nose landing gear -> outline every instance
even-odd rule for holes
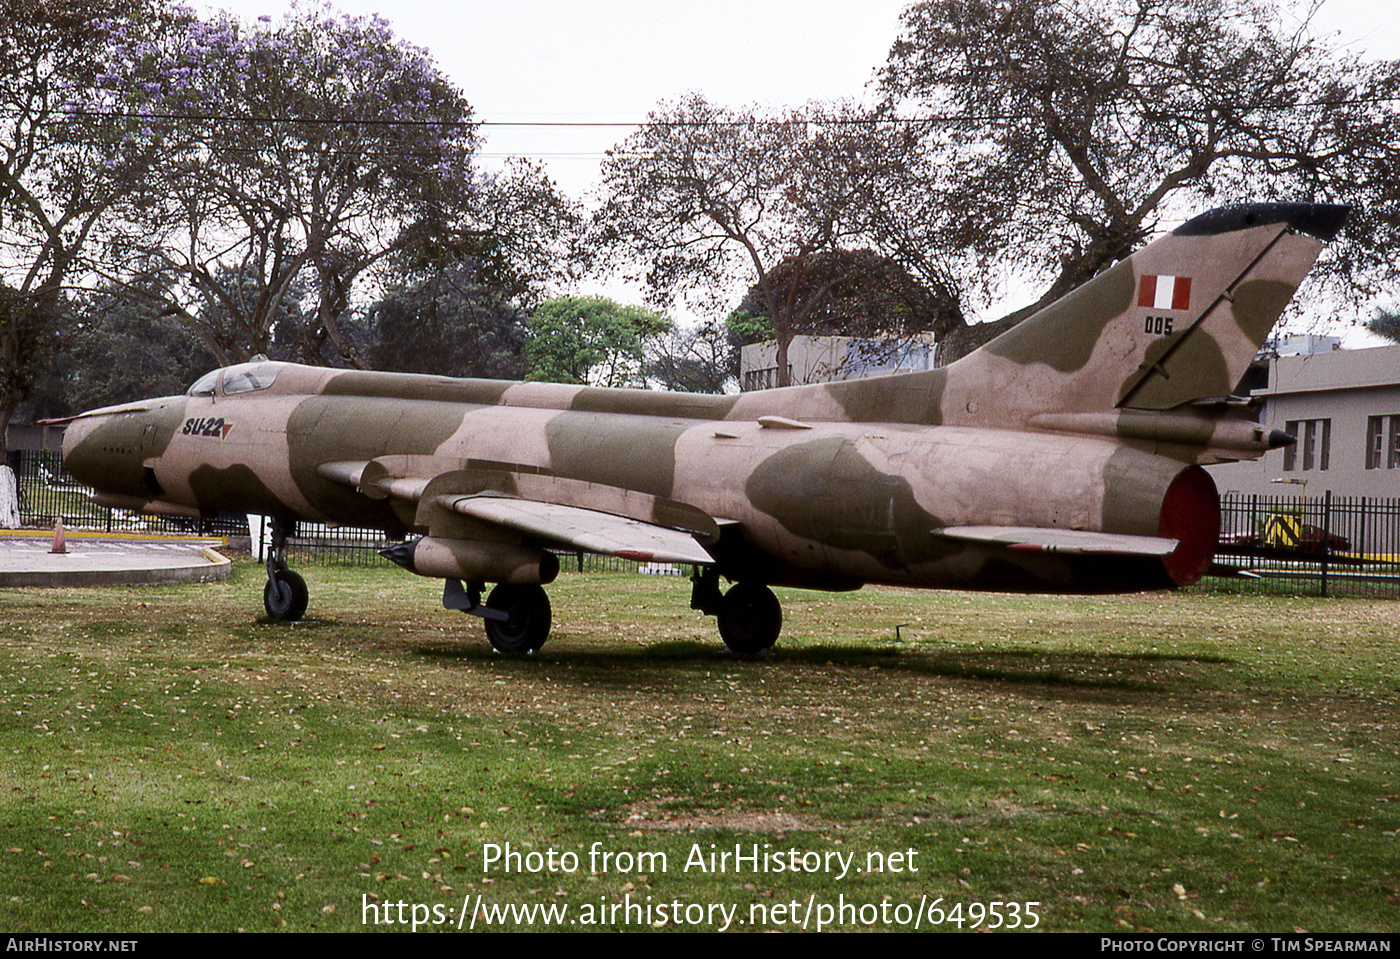
[[[303,577],[286,566],[284,555],[286,540],[294,528],[294,523],[273,517],[272,522],[272,541],[268,554],[266,565],[268,580],[264,590],[264,605],[269,616],[276,620],[289,622],[300,620],[305,613],[309,602],[309,590]]]

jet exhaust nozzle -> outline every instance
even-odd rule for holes
[[[1166,571],[1177,585],[1191,585],[1203,577],[1209,570],[1219,543],[1221,524],[1221,510],[1218,492],[1212,477],[1201,467],[1191,466],[1176,475],[1166,490],[1159,515],[1159,535],[1178,540],[1179,546],[1165,560]]]

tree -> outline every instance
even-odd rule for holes
[[[738,352],[732,341],[729,329],[723,324],[708,320],[689,328],[675,327],[652,340],[646,363],[646,373],[648,381],[666,390],[700,393],[723,393],[738,377]]]
[[[751,316],[766,316],[768,305],[776,300],[788,314],[789,334],[856,337],[879,341],[881,349],[893,352],[924,333],[940,336],[964,322],[956,293],[945,287],[934,291],[918,281],[896,262],[869,249],[855,250],[838,249],[785,258],[761,282],[750,289],[739,309]]]
[[[1137,246],[1165,221],[1227,198],[1365,202],[1321,270],[1361,297],[1395,274],[1390,255],[1400,223],[1393,204],[1400,128],[1394,106],[1400,67],[1334,53],[1306,27],[1289,33],[1276,6],[1245,0],[1065,0],[926,0],[909,8],[881,80],[887,108],[921,132],[923,176],[897,182],[871,234],[880,247],[904,261],[910,250],[945,262],[944,275],[966,277],[959,286],[967,303],[995,260],[1015,260],[1024,279],[1045,285],[1036,303],[993,324],[952,331],[949,354],[962,353],[1077,286]]]
[[[6,239],[0,269],[0,436],[4,435],[17,406],[24,401],[53,358],[66,287],[82,269],[84,252],[96,245],[107,247],[115,211],[140,193],[165,142],[158,124],[147,130],[140,120],[95,109],[90,93],[104,77],[130,102],[142,92],[130,84],[126,65],[111,56],[111,37],[117,33],[157,38],[172,22],[158,4],[141,0],[51,0],[45,3],[10,3],[0,21],[0,230]]]
[[[871,178],[882,175],[885,166],[902,162],[898,153],[871,145],[876,126],[858,121],[854,110],[837,106],[791,110],[770,116],[714,106],[696,93],[675,103],[658,105],[645,125],[608,154],[602,173],[605,202],[593,221],[593,238],[599,247],[642,269],[633,279],[644,279],[650,298],[665,305],[678,297],[714,309],[737,282],[759,289],[778,341],[780,376],[786,376],[786,347],[795,330],[793,313],[780,285],[768,284],[769,273],[785,260],[837,248],[861,234]]]
[[[56,355],[61,295],[50,295],[50,291],[41,288],[29,296],[0,282],[0,437],[4,436],[13,415],[32,395],[36,387],[53,363]]]
[[[598,297],[563,297],[544,302],[527,321],[526,357],[529,363],[528,380],[596,385],[610,387],[645,386],[645,366],[648,341],[669,331],[672,323],[664,314]]]
[[[744,346],[773,339],[774,335],[771,319],[761,313],[751,312],[756,307],[746,295],[745,301],[725,318],[726,335],[734,349],[738,350]]]
[[[1366,329],[1370,332],[1396,343],[1400,343],[1400,314],[1392,310],[1377,310],[1372,319],[1366,323]]]
[[[496,290],[486,284],[480,263],[470,258],[446,264],[385,295],[371,308],[369,318],[375,341],[368,355],[377,369],[468,377],[519,379],[526,374],[524,315]]]
[[[503,175],[484,176],[473,168],[479,140],[470,105],[423,51],[398,41],[382,18],[338,17],[307,8],[250,29],[226,15],[192,24],[179,42],[160,47],[130,43],[122,53],[138,65],[162,111],[180,116],[190,144],[163,166],[130,249],[146,270],[140,290],[155,289],[154,277],[166,277],[164,307],[194,328],[222,363],[276,350],[278,317],[292,307],[305,322],[288,354],[314,363],[326,357],[361,368],[370,365],[345,323],[355,315],[356,290],[387,263],[413,250],[432,255],[470,243],[525,273],[545,257],[540,251],[572,211],[535,166],[514,163]],[[299,283],[307,291],[299,303],[293,291]]]
[[[39,378],[26,409],[34,418],[72,415],[92,408],[184,392],[193,381],[217,365],[192,332],[174,317],[162,315],[121,293],[106,290],[75,295],[65,303],[58,328],[57,347],[44,375]]]

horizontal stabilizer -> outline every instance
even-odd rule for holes
[[[445,496],[441,500],[457,513],[583,551],[646,561],[712,564],[714,559],[689,533],[583,508],[506,497],[472,496],[453,497]]]
[[[1178,547],[1178,540],[1168,538],[1046,528],[997,526],[967,526],[963,527],[949,527],[934,531],[936,535],[963,541],[997,545],[1016,550],[1083,555],[1166,557]]]

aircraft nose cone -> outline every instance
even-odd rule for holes
[[[63,446],[64,463],[70,474],[81,483],[101,492],[150,498],[143,484],[144,470],[142,463],[141,440],[143,427],[140,417],[131,413],[115,413],[110,415],[85,416],[70,423],[65,431]]]
[[[82,484],[97,487],[96,479],[100,476],[100,466],[96,457],[92,456],[93,446],[88,441],[101,422],[99,418],[82,418],[69,423],[65,429],[62,444],[62,453],[65,466],[70,474]]]

